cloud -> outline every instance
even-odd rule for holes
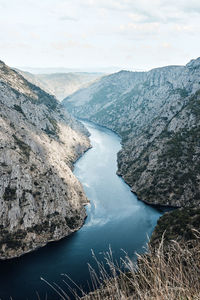
[[[134,23],[129,23],[126,25],[122,25],[121,24],[120,29],[123,33],[125,31],[129,31],[139,33],[158,33],[160,30],[160,26],[158,22],[153,22],[155,23],[147,23],[140,24]]]
[[[50,45],[56,50],[59,51],[63,51],[69,48],[77,48],[77,49],[81,48],[90,49],[88,48],[93,48],[93,45],[89,43],[82,43],[78,41],[73,40],[69,40],[65,42],[54,42]]]
[[[198,0],[189,0],[191,1],[185,0],[176,0],[176,5],[173,0],[162,0],[161,3],[162,6],[165,7],[172,7],[176,10],[180,12],[185,12],[183,13],[189,14],[193,13],[198,14],[200,13],[200,1]]]
[[[149,45],[150,44],[154,41],[152,40],[158,39],[162,32],[162,27],[159,22],[147,23],[138,23],[128,22],[130,23],[122,24],[121,24],[116,32],[117,35],[120,36],[119,35],[126,39],[131,41],[131,40],[136,42],[136,43],[144,41],[149,41]]]
[[[63,16],[58,18],[60,19],[58,20],[63,21],[73,21],[77,22],[78,20],[79,19],[74,17],[68,16]]]
[[[40,39],[40,35],[33,32],[31,32],[30,35],[32,39],[39,40]]]
[[[148,22],[148,20],[149,20],[147,16],[141,14],[135,13],[129,13],[128,15],[131,20],[136,23],[141,23]]]
[[[1,8],[5,8],[6,6],[6,2],[8,2],[4,0],[0,0],[0,6]]]
[[[130,18],[135,22],[140,23],[140,22],[149,23],[155,22],[166,23],[178,21],[180,22],[184,20],[190,14],[200,14],[200,0],[177,0],[176,3],[172,0],[133,0],[88,0],[84,1],[84,4],[81,4],[81,1],[79,0],[80,5],[82,5],[95,9],[99,8],[110,11],[113,15],[114,12],[123,13],[127,13]]]
[[[189,25],[181,25],[177,24],[175,25],[174,26],[174,30],[178,32],[192,32],[193,31],[193,27]]]
[[[199,37],[200,29],[199,23],[200,5],[200,0],[90,0],[57,0],[55,6],[55,0],[0,0],[0,27],[4,29],[0,31],[1,52],[2,58],[10,65],[31,64],[44,65],[53,64],[58,66],[63,65],[79,68],[84,65],[88,67],[99,66],[122,66],[122,68],[140,68],[145,69],[166,64],[186,63],[190,59],[199,56],[200,41]]]
[[[162,47],[168,49],[172,47],[170,43],[167,42],[163,42],[162,45]]]

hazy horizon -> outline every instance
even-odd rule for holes
[[[104,74],[109,73],[120,71],[122,69],[119,67],[111,66],[98,68],[92,67],[94,68],[73,68],[61,67],[53,67],[49,66],[45,67],[38,66],[31,67],[33,66],[10,66],[13,68],[19,69],[23,71],[28,72],[35,74],[45,74],[43,73],[45,70],[46,74],[59,73],[100,73]]]
[[[122,67],[113,66],[108,67],[104,67],[82,68],[74,68],[58,67],[54,67],[48,66],[50,67],[45,67],[37,66],[39,67],[25,66],[10,66],[13,68],[19,69],[23,71],[28,72],[35,74],[46,74],[61,73],[59,74],[66,73],[99,73],[106,74],[118,72],[122,71],[143,72],[147,72],[155,68],[160,68],[168,66],[183,66],[185,65],[191,61],[191,60],[199,58],[200,57],[196,57],[186,62],[186,64],[178,65],[176,64],[172,65],[168,65],[158,66],[153,68],[147,69],[137,69],[131,68],[133,69],[127,69],[122,66]]]

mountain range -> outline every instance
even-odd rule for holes
[[[200,205],[200,132],[200,58],[189,62],[186,66],[170,66],[154,69],[147,72],[135,72],[123,71],[103,77],[88,87],[81,89],[63,100],[63,104],[70,113],[79,118],[87,119],[112,129],[122,137],[122,149],[118,154],[118,173],[130,185],[133,192],[137,194],[140,199],[149,204],[162,206],[183,207],[195,207]]]
[[[62,73],[40,74],[35,74],[28,72],[23,71],[19,69],[14,69],[21,75],[30,82],[39,87],[48,93],[52,94],[53,95],[60,101],[62,100],[69,95],[75,92],[81,88],[85,87],[89,84],[94,82],[96,80],[103,76],[103,73],[98,73],[76,72]]]
[[[73,174],[73,162],[90,147],[87,130],[64,110],[63,106],[76,117],[86,119],[111,129],[122,137],[122,148],[118,155],[118,173],[130,186],[133,192],[137,194],[139,199],[149,204],[161,207],[187,207],[191,209],[174,214],[175,218],[174,227],[170,225],[171,233],[179,223],[183,224],[182,216],[187,216],[187,220],[193,220],[197,226],[198,210],[192,210],[200,206],[200,128],[200,58],[189,62],[186,66],[170,66],[159,68],[146,72],[137,72],[123,71],[109,75],[101,76],[64,99],[61,104],[51,95],[38,87],[46,84],[46,91],[53,87],[51,80],[60,82],[61,86],[65,84],[67,77],[61,78],[63,74],[43,75],[39,77],[13,70],[0,61],[0,130],[1,134],[0,149],[0,258],[9,258],[18,256],[44,245],[50,241],[59,239],[75,231],[83,224],[86,215],[84,204],[88,201],[80,184]],[[153,239],[156,240],[166,228],[168,220],[172,224],[171,217],[167,215],[159,221]],[[43,76],[48,76],[46,83],[42,82]],[[30,81],[35,82],[37,86],[25,79],[31,77]]]

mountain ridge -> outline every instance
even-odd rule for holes
[[[23,71],[19,69],[15,69],[17,72],[30,82],[44,90],[48,93],[53,95],[60,101],[64,99],[67,96],[73,93],[82,87],[85,87],[90,84],[104,75],[105,74],[99,73],[77,72],[60,73],[44,74],[35,74],[28,72]]]
[[[86,88],[77,92],[63,100],[63,104],[69,112],[75,115],[105,126],[117,132],[122,137],[122,149],[118,154],[118,174],[123,177],[140,199],[150,204],[174,206],[191,206],[200,204],[200,188],[198,179],[199,173],[197,169],[199,161],[197,154],[199,150],[198,142],[187,140],[190,135],[198,137],[200,128],[198,107],[200,84],[199,78],[200,72],[200,58],[189,62],[186,66],[170,66],[154,69],[147,72],[120,72],[103,78]],[[191,183],[190,176],[194,170],[195,183]],[[177,173],[175,177],[170,174],[170,170]],[[181,156],[175,155],[176,160],[172,156],[177,152]],[[175,142],[177,149],[172,148]],[[187,168],[186,161],[190,164]],[[185,187],[181,188],[184,182]]]

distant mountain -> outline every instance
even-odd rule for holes
[[[122,137],[122,149],[118,155],[118,174],[122,176],[139,198],[148,203],[175,206],[200,206],[200,143],[200,58],[192,61],[185,66],[170,66],[154,69],[148,72],[132,72],[122,71],[102,78],[88,87],[80,90],[65,99],[63,103],[68,111],[81,118],[85,118],[112,129]]]
[[[58,100],[62,100],[67,96],[73,93],[79,89],[85,87],[89,84],[93,83],[96,80],[102,77],[104,75],[101,73],[64,73],[42,74],[34,74],[27,72],[22,71],[18,69],[15,69],[16,71],[29,81],[34,84],[38,86],[47,92],[55,96]]]
[[[0,259],[4,259],[18,256],[44,245],[50,241],[57,240],[77,230],[83,224],[86,214],[84,206],[87,200],[81,185],[72,173],[72,163],[90,146],[86,131],[81,124],[68,115],[60,104],[55,98],[29,82],[16,72],[0,61],[0,187]]]
[[[44,74],[63,73],[86,73],[84,72],[91,73],[106,73],[108,74],[116,72],[122,69],[119,67],[95,67],[77,68],[73,68],[55,67],[47,67],[49,68],[42,67],[44,68],[36,67],[31,67],[17,66],[19,67],[14,67],[14,69],[16,68],[26,72],[29,72],[35,74]]]

